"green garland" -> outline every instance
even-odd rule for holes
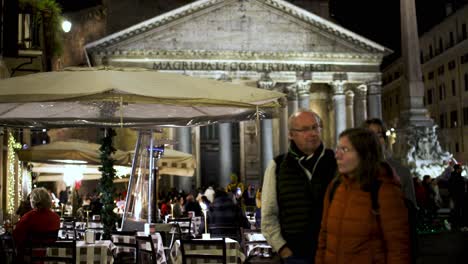
[[[115,223],[119,219],[114,211],[116,207],[114,200],[115,196],[115,190],[113,182],[116,172],[113,166],[115,161],[111,156],[116,150],[112,145],[112,139],[116,134],[115,130],[108,128],[107,131],[107,135],[102,139],[101,143],[100,152],[101,152],[100,156],[102,167],[98,167],[102,174],[100,181],[99,191],[101,195],[101,202],[103,205],[101,212],[101,216],[104,227],[103,239],[110,239],[112,231],[116,229]]]

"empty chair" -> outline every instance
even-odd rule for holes
[[[179,225],[180,229],[181,235],[180,239],[188,239],[192,238],[192,219],[190,218],[171,218],[173,219],[168,219],[168,223],[176,223]]]
[[[29,236],[25,246],[25,263],[59,262],[66,263],[76,263],[76,239],[58,240],[58,231],[53,231],[51,232],[38,232],[29,234]],[[61,250],[64,254],[58,254]]]
[[[63,217],[65,218],[62,218],[61,225],[60,227],[58,237],[59,235],[59,239],[67,239],[65,240],[72,239],[78,239],[77,234],[76,224],[74,218],[67,217]]]
[[[137,236],[136,239],[136,263],[139,264],[145,264],[149,263],[156,264],[157,262],[157,252],[152,239],[151,235],[147,235],[149,236]]]
[[[276,256],[274,256],[271,247],[267,242],[265,238],[261,233],[257,232],[245,232],[243,235],[243,239],[242,244],[244,248],[244,252],[247,258],[246,257],[245,263],[271,263]]]
[[[204,240],[181,240],[181,245],[180,247],[182,255],[182,264],[186,264],[190,261],[197,261],[197,260],[201,263],[213,263],[213,262],[227,264],[227,256],[225,238],[220,239]],[[210,249],[209,251],[205,249]],[[198,250],[203,249],[205,250]]]
[[[14,242],[13,236],[9,233],[7,232],[2,235],[0,235],[0,258],[2,261],[2,263],[11,264],[16,263],[16,248]]]
[[[116,248],[114,252],[114,263],[118,264],[135,263],[136,261],[136,231],[115,231],[111,233],[111,239]]]
[[[176,239],[178,236],[180,239],[180,228],[177,223],[173,223],[169,224],[156,224],[156,230],[161,236],[162,242],[166,256],[169,256],[170,250],[171,250]]]

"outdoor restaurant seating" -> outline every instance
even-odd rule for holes
[[[0,234],[0,258],[2,261],[2,263],[6,263],[7,264],[12,263],[16,263],[16,249],[13,237],[11,233],[9,232],[4,231],[4,229],[3,229]]]
[[[60,262],[65,263],[76,264],[76,238],[68,239],[58,239],[58,230],[49,232],[42,232],[30,233],[26,242],[24,259],[26,263]],[[48,252],[60,251],[61,249],[67,253],[63,255],[55,254],[48,254]]]
[[[136,253],[137,249],[136,240],[137,231],[115,231],[111,233],[111,239],[116,247],[114,251],[114,263],[117,264],[136,263]]]
[[[74,218],[67,217],[61,219],[60,230],[59,228],[58,238],[61,239],[79,239],[77,232],[76,225]]]
[[[267,242],[265,238],[261,232],[257,230],[246,230],[243,234],[243,239],[242,243],[244,248],[245,256],[246,254],[246,259],[245,263],[249,264],[258,263],[278,263],[278,261],[273,261],[274,258],[278,258],[273,254],[271,246]]]
[[[240,243],[242,242],[242,238],[243,228],[242,228],[238,226],[233,226],[213,225],[209,225],[208,228],[212,238],[230,238],[239,242]]]
[[[158,259],[156,249],[154,244],[151,235],[147,235],[149,236],[137,236],[136,239],[136,251],[137,259],[136,263],[139,264],[144,264],[149,263],[156,264]]]
[[[178,229],[180,230],[177,230],[180,235],[181,236],[177,238],[180,239],[187,239],[192,238],[192,218],[169,218],[167,222],[170,223],[177,223]]]
[[[159,223],[155,225],[156,231],[157,232],[161,235],[162,240],[165,254],[168,255],[173,246],[177,236],[180,240],[180,233],[177,232],[178,229],[181,233],[180,228],[177,223],[173,223],[167,224]]]
[[[191,240],[180,240],[181,245],[180,248],[182,255],[182,264],[193,263],[192,260],[200,260],[200,263],[212,263],[213,260],[218,261],[215,263],[220,263],[227,264],[227,257],[226,242],[224,238],[220,239],[200,240],[195,239]],[[207,250],[200,250],[200,246],[204,249],[209,249]]]

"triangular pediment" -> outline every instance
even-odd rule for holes
[[[87,50],[98,50],[127,52],[138,51],[194,51],[235,52],[287,53],[292,54],[296,53],[359,54],[385,54],[390,51],[382,46],[364,38],[316,15],[281,0],[201,0],[141,23],[94,42],[86,45]]]

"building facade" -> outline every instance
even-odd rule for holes
[[[424,87],[424,103],[430,116],[438,126],[440,130],[439,140],[443,149],[453,154],[454,158],[460,162],[466,163],[468,159],[468,31],[467,27],[468,21],[468,5],[467,5],[448,16],[440,23],[420,36],[419,40],[420,46],[420,56]],[[401,58],[384,68],[382,77],[383,87],[383,118],[391,127],[396,127],[400,116],[402,69]]]
[[[325,124],[323,129],[324,141],[328,147],[334,147],[338,134],[345,129],[360,123],[369,117],[381,117],[381,79],[380,66],[383,57],[392,51],[321,17],[282,0],[229,1],[213,0],[200,0],[147,20],[85,45],[87,55],[91,66],[138,67],[230,82],[285,92],[288,97],[287,111],[278,118],[271,120],[262,120],[259,128],[254,121],[242,122],[238,125],[220,124],[215,129],[218,135],[214,158],[220,159],[220,166],[210,179],[222,185],[228,184],[233,161],[239,164],[238,173],[243,182],[260,184],[266,164],[276,155],[287,150],[287,116],[300,108],[312,109],[321,116]],[[200,139],[200,134],[206,134],[210,131],[200,133],[199,129],[182,128],[174,130],[174,136],[182,145],[179,149],[190,149],[196,154],[204,144]],[[232,149],[233,144],[232,135],[238,135],[239,150]],[[202,184],[200,176],[194,186]]]

